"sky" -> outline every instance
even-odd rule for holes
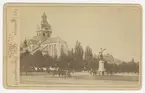
[[[70,48],[74,47],[77,40],[81,43],[84,49],[87,45],[91,47],[93,51],[93,52],[97,54],[100,50],[100,48],[106,48],[106,51],[103,53],[108,53],[113,55],[115,58],[126,61],[130,61],[133,57],[136,61],[140,61],[141,53],[141,21],[141,11],[139,7],[125,6],[107,6],[109,7],[101,6],[82,7],[76,6],[71,7],[65,6],[63,7],[20,7],[19,9],[20,29],[21,42],[26,38],[30,38],[36,35],[37,26],[40,25],[41,17],[44,11],[46,13],[47,17],[47,19],[52,28],[52,33],[51,37],[59,36],[61,38],[67,42],[69,47]]]

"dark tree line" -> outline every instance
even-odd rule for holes
[[[32,56],[28,50],[23,53],[20,54],[20,66],[22,73],[23,71],[26,72],[31,71],[32,68],[37,67],[41,68],[44,67],[49,68],[50,66],[55,67],[55,66],[58,67],[65,69],[74,69],[76,71],[89,70],[94,69],[92,70],[97,70],[99,67],[99,59],[94,56],[93,55],[92,50],[88,45],[84,51],[83,48],[80,42],[77,41],[75,47],[68,51],[68,54],[65,54],[63,50],[63,47],[61,47],[61,53],[59,58],[57,58],[57,56],[53,58],[51,56],[47,55],[43,55],[41,51],[39,51],[35,52]],[[128,72],[140,73],[139,72],[139,64],[135,62],[134,61],[134,60],[129,61],[131,62],[122,62],[122,63],[118,65],[114,63],[112,64],[111,64],[106,61],[105,62],[105,67],[106,71],[111,71],[115,73]],[[25,44],[27,43],[25,42],[24,42]],[[23,45],[26,46],[28,45]]]
[[[105,65],[105,67],[107,71],[111,71],[115,73],[120,73],[124,72],[131,73],[139,73],[139,63],[134,61],[134,60],[129,61],[131,62],[123,62],[120,64],[114,64],[116,63],[110,64],[106,62]]]

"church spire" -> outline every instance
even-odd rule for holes
[[[47,21],[47,17],[45,13],[45,11],[42,16],[42,19],[43,21]]]
[[[43,16],[47,17],[46,16],[45,12],[44,11]]]
[[[51,27],[47,20],[47,15],[46,17],[45,11],[42,16],[41,27],[42,30],[46,30],[51,31]]]
[[[51,36],[52,31],[51,30],[51,25],[48,23],[46,13],[44,12],[41,17],[42,18],[41,22],[41,26],[40,29],[36,28],[38,29],[37,33],[37,37],[38,36],[46,37],[46,38]]]

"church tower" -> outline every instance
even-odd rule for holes
[[[51,36],[52,30],[51,29],[51,25],[48,23],[46,13],[45,15],[45,11],[41,17],[42,18],[41,22],[41,26],[37,31],[37,36],[39,36],[43,38],[47,38]]]

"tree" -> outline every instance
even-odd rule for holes
[[[23,47],[26,48],[28,47],[27,40],[25,38],[24,42]]]
[[[27,72],[31,71],[32,64],[33,60],[33,56],[29,53],[27,51],[25,52],[22,54],[21,53],[20,64],[20,68],[21,72],[26,72],[26,76],[27,74]]]
[[[83,49],[80,42],[76,41],[76,44],[74,50],[74,57],[73,66],[75,70],[81,71],[84,66],[83,55],[84,54]]]
[[[64,46],[62,44],[60,52],[60,58],[61,60],[65,60],[67,55],[66,54],[64,51]]]
[[[122,62],[122,63],[118,65],[118,71],[116,72],[122,72],[135,73],[139,73],[139,67],[138,63],[135,62],[133,57],[130,62]],[[115,71],[116,71],[116,70],[115,69]]]
[[[94,60],[92,60],[88,63],[87,68],[87,70],[92,70],[90,69],[97,70],[98,68],[98,62]]]
[[[65,54],[63,45],[62,44],[60,52],[59,63],[58,61],[59,65],[58,63],[59,67],[61,67],[63,69],[68,67],[68,64],[67,55]]]
[[[84,56],[85,62],[85,67],[87,70],[92,69],[94,69],[94,66],[92,66],[97,64],[94,64],[93,59],[92,49],[91,49],[88,45],[85,50]]]
[[[45,60],[43,55],[41,51],[39,50],[35,52],[33,56],[34,56],[34,61],[33,59],[34,63],[34,66],[38,67],[42,67],[45,66]]]
[[[139,66],[134,60],[134,59],[133,57],[129,63],[128,61],[128,72],[131,72],[134,73],[132,72],[137,73],[139,72]]]
[[[75,51],[74,55],[75,53],[75,59],[78,60],[82,60],[83,58],[83,49],[80,42],[76,41]]]
[[[68,51],[68,58],[69,62],[73,61],[74,59],[74,52],[73,47],[72,49]]]
[[[29,54],[31,53],[27,50],[23,53],[20,53],[20,59],[24,59],[22,58]]]
[[[68,56],[67,57],[69,66],[67,67],[73,69],[75,68],[74,65],[75,67],[74,60],[74,49],[72,47],[72,49],[68,51]]]
[[[90,61],[93,59],[93,55],[92,50],[89,46],[87,46],[85,52],[85,60]]]
[[[54,65],[54,60],[51,56],[47,54],[48,55],[44,55],[44,62],[43,67],[49,67]]]
[[[126,62],[122,62],[119,66],[119,72],[128,72],[128,66]]]

